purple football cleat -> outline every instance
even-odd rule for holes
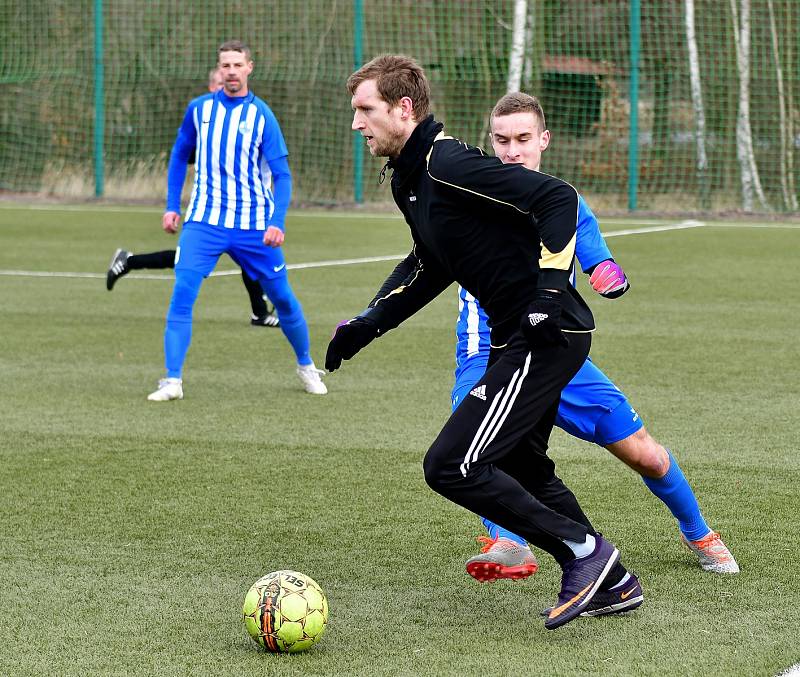
[[[556,604],[550,611],[545,621],[545,627],[550,630],[556,629],[579,616],[586,608],[619,558],[619,552],[615,546],[606,540],[598,532],[595,536],[595,548],[592,554],[571,561],[564,567],[561,587]]]
[[[627,576],[611,588],[601,587],[580,615],[586,617],[609,615],[632,611],[643,604],[643,592],[639,581],[635,574],[629,572]],[[551,608],[542,611],[542,615],[546,617],[550,614]]]

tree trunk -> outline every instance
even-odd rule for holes
[[[711,209],[708,171],[708,162],[706,150],[706,125],[701,83],[699,56],[695,30],[694,7],[694,0],[685,0],[685,6],[686,36],[689,60],[690,86],[695,122],[696,162],[697,176],[700,192],[701,209]]]
[[[534,34],[536,27],[536,16],[538,0],[534,0],[527,6],[527,12],[525,36],[525,54],[523,70],[523,81],[526,92],[533,87],[534,73],[536,69],[538,80],[538,68],[535,69],[535,65],[532,50],[534,43]]]
[[[514,7],[514,16],[512,34],[512,39],[509,63],[508,77],[506,91],[511,92],[519,91],[522,77],[527,42],[526,38],[527,29],[528,13],[527,0],[515,0]]]
[[[793,210],[798,210],[798,203],[794,165],[795,141],[794,120],[795,120],[793,104],[794,98],[793,88],[794,78],[790,76],[785,80],[786,100],[788,104],[787,127],[787,152],[786,156],[789,191],[792,198]],[[790,5],[786,10],[785,17],[784,48],[785,56],[784,60],[791,72],[791,64],[795,63],[793,49],[796,38],[795,30],[792,24],[793,10]]]
[[[734,29],[734,40],[739,78],[739,100],[736,132],[737,156],[740,166],[742,188],[743,208],[747,211],[753,211],[753,193],[757,196],[762,208],[769,209],[761,186],[754,154],[750,121],[749,99],[750,71],[750,0],[741,0],[741,18],[737,9],[736,0],[730,0]]]
[[[792,178],[789,173],[789,165],[792,151],[789,142],[791,130],[787,114],[787,102],[785,93],[779,41],[774,11],[773,0],[767,0],[772,48],[775,64],[779,114],[780,162],[780,181],[785,207],[789,210],[798,210],[798,204],[797,197],[794,192]]]

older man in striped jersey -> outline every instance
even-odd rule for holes
[[[259,282],[276,307],[282,330],[294,350],[297,360],[297,373],[307,392],[322,395],[328,392],[310,355],[309,333],[302,309],[289,285],[281,246],[284,240],[284,223],[291,194],[291,175],[287,160],[288,152],[277,120],[267,104],[248,90],[248,79],[254,67],[249,48],[240,41],[227,41],[218,49],[218,67],[224,78],[223,89],[200,97],[189,104],[172,150],[169,166],[167,208],[162,220],[162,228],[169,233],[177,232],[180,220],[180,197],[189,158],[195,152],[195,174],[194,185],[176,255],[175,284],[166,322],[165,339],[166,376],[148,399],[152,401],[167,401],[183,398],[182,371],[192,332],[192,310],[204,278],[210,274],[222,254],[226,253],[251,277]]]

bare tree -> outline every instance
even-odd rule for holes
[[[528,36],[527,32],[528,14],[527,0],[515,0],[511,47],[506,92],[519,91],[525,62],[525,55]]]
[[[534,0],[528,5],[526,28],[526,36],[525,40],[526,44],[524,70],[523,76],[526,89],[534,86],[534,72],[538,73],[534,59],[533,51],[536,44],[534,41],[534,35],[536,28],[536,17],[537,5],[540,0]]]
[[[773,0],[767,0],[773,56],[775,63],[779,116],[780,154],[780,179],[784,202],[787,209],[792,210],[798,210],[798,202],[794,186],[792,152],[790,142],[793,138],[791,116],[787,115],[787,100],[784,88],[784,81],[779,42],[774,9]]]
[[[686,36],[689,60],[690,88],[695,120],[696,164],[698,180],[700,187],[702,207],[708,207],[709,197],[708,163],[705,138],[706,130],[705,112],[703,103],[699,59],[695,28],[694,0],[685,0],[685,20]]]
[[[739,100],[736,131],[737,157],[740,167],[743,207],[747,211],[752,211],[754,191],[763,209],[769,209],[760,181],[753,148],[749,106],[750,86],[750,0],[741,0],[741,15],[734,0],[730,0],[734,29],[734,41],[739,79]]]

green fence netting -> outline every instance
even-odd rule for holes
[[[256,68],[250,85],[274,110],[287,137],[297,202],[347,203],[362,195],[365,201],[388,200],[386,188],[376,185],[381,162],[363,155],[363,174],[359,178],[349,102],[344,86],[359,48],[364,60],[382,52],[410,53],[426,68],[433,85],[435,111],[450,133],[476,145],[487,145],[488,111],[518,73],[519,88],[541,97],[553,136],[542,169],[571,181],[600,209],[636,208],[662,212],[742,210],[765,212],[797,211],[798,196],[800,3],[795,0],[649,0],[641,2],[602,0],[280,0],[272,2],[244,0],[44,0],[34,3],[5,0],[0,6],[0,190],[89,198],[99,191],[112,198],[156,200],[163,196],[168,152],[187,102],[204,91],[207,74],[222,40],[239,37],[253,48]],[[102,50],[94,48],[101,27]]]

